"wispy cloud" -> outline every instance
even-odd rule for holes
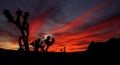
[[[38,0],[33,2],[34,4],[32,5],[31,3],[25,4],[25,2],[27,2],[22,0],[21,4],[13,4],[14,6],[21,6],[19,7],[26,11],[29,10],[31,14],[29,19],[28,22],[30,26],[30,33],[29,42],[33,41],[33,40],[46,34],[46,33],[51,34],[55,37],[56,40],[54,45],[50,47],[49,51],[52,51],[59,52],[61,48],[66,47],[66,51],[69,52],[83,51],[86,50],[87,47],[91,41],[104,41],[112,37],[120,37],[120,30],[119,32],[120,26],[120,13],[118,7],[120,6],[118,2],[118,1],[109,0],[105,0],[93,1],[90,2],[86,0],[82,1],[74,0],[63,0],[59,1],[55,0]],[[1,12],[0,16],[0,41],[3,41],[1,42],[0,43],[0,48],[11,49],[17,49],[18,47],[17,40],[20,34],[20,31],[13,25],[8,22],[7,21],[4,16],[1,16],[2,14]],[[2,3],[3,7],[0,7],[0,9],[8,8],[9,9],[16,10],[16,7],[14,9],[12,5],[8,7],[9,3],[8,2],[10,1],[0,1],[8,4],[3,4]],[[85,6],[78,5],[78,2],[83,2],[84,4],[80,3]],[[24,7],[22,6],[25,5],[27,5]],[[30,2],[32,2],[31,0]],[[14,3],[13,1],[12,3]],[[23,5],[21,5],[22,3]],[[91,5],[92,4],[94,5]],[[71,5],[73,6],[70,6]]]

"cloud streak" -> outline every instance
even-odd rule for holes
[[[89,16],[99,10],[103,8],[112,2],[108,1],[104,1],[106,2],[101,3],[98,5],[92,8],[86,12],[82,15],[77,18],[65,26],[61,28],[51,32],[53,33],[57,33],[69,30],[74,27],[83,26],[85,24],[83,20],[85,18]]]
[[[85,51],[91,41],[104,41],[110,39],[108,38],[116,37],[120,37],[120,30],[119,32],[120,26],[120,12],[117,11],[115,11],[119,9],[112,10],[111,7],[114,6],[114,8],[117,4],[114,2],[113,4],[113,0],[104,0],[106,1],[101,0],[99,4],[95,5],[95,2],[92,1],[95,6],[92,6],[89,3],[89,1],[85,1],[87,6],[82,6],[84,7],[82,8],[87,8],[89,9],[83,12],[80,11],[82,14],[78,15],[79,13],[76,15],[74,11],[71,16],[67,16],[65,12],[72,14],[65,10],[63,9],[67,9],[69,10],[71,8],[65,8],[60,4],[61,2],[64,3],[64,1],[63,0],[59,1],[55,0],[52,0],[52,2],[45,2],[42,4],[35,4],[31,7],[37,7],[35,8],[31,8],[31,16],[28,22],[30,26],[30,33],[29,42],[33,41],[34,40],[39,37],[43,36],[46,34],[50,34],[54,36],[56,40],[54,45],[50,47],[49,51],[60,52],[60,49],[64,47],[66,47],[66,51],[68,52],[72,52]],[[8,22],[2,18],[5,18],[1,16],[0,19],[1,19],[0,30],[0,41],[3,41],[1,42],[0,43],[0,48],[9,49],[14,49],[14,50],[18,48],[18,45],[17,38],[20,34],[18,30],[13,26],[10,24],[4,22]],[[58,7],[62,7],[59,9],[64,13],[64,15],[68,17],[59,18],[59,15],[57,19],[62,19],[58,21],[54,21],[54,15],[61,14],[60,12],[55,12]],[[66,5],[70,5],[69,1],[66,1]],[[75,5],[77,9],[77,10],[79,9],[79,5]],[[73,5],[70,10],[75,9],[75,8]],[[43,7],[44,8],[37,6],[35,5],[42,5]],[[105,14],[101,14],[104,13],[103,11],[104,9],[106,13]],[[8,28],[6,29],[3,28],[7,27],[4,25],[7,25]],[[90,6],[92,7],[90,9],[88,6]],[[43,1],[41,0],[40,2],[42,3]],[[39,2],[38,0],[37,2]],[[5,7],[4,5],[3,7]],[[3,39],[4,37],[4,41]],[[7,45],[8,43],[8,47]],[[24,7],[23,8],[24,10]],[[9,40],[6,40],[7,39]]]

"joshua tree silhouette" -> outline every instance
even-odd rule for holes
[[[40,39],[36,40],[35,41],[35,50],[34,48],[35,52],[38,52],[39,45]]]
[[[24,50],[23,45],[21,39],[22,41],[22,37],[19,37],[18,44],[19,42],[19,48],[20,46],[19,51],[23,51]]]
[[[41,51],[44,52],[45,52],[42,40],[39,44],[39,48],[41,48]]]
[[[40,38],[38,38],[38,39],[30,43],[30,46],[31,44],[34,48],[34,51],[37,52],[38,52],[38,49],[41,48],[41,51],[44,52],[44,45],[43,47],[42,42]]]
[[[17,16],[15,21],[12,15],[11,15],[9,10],[5,9],[3,13],[5,15],[9,22],[15,24],[21,32],[22,36],[20,36],[18,42],[20,47],[19,50],[22,50],[29,51],[28,39],[29,35],[29,24],[26,22],[29,16],[29,13],[28,12],[24,12],[24,16],[23,13],[19,8],[16,12],[16,14]],[[23,17],[23,21],[21,21],[21,17]],[[24,45],[25,49],[23,47]],[[23,40],[23,45],[22,43]]]
[[[49,47],[55,42],[55,38],[51,38],[53,39],[50,41],[51,37],[49,35],[46,40],[45,41],[45,42],[47,46],[45,50],[45,52],[48,52]]]

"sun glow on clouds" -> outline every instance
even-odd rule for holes
[[[82,30],[82,32],[65,33],[60,35],[57,37],[56,38],[56,44],[53,45],[50,50],[54,50],[58,49],[57,51],[59,51],[59,49],[57,48],[55,47],[61,47],[59,48],[63,47],[67,47],[67,52],[73,52],[73,50],[76,51],[85,51],[87,47],[91,41],[100,41],[98,42],[103,41],[105,41],[109,39],[109,38],[116,37],[120,35],[119,27],[117,26],[120,26],[120,18],[115,18],[113,19],[112,19],[105,21],[104,22],[89,28],[84,30]]]
[[[99,23],[98,23],[89,27],[85,28],[83,27],[89,23],[96,23],[94,18],[89,20],[85,20],[86,18],[90,18],[90,16],[101,10],[107,6],[111,3],[111,0],[108,0],[95,6],[85,12],[81,15],[77,17],[73,20],[71,21],[67,24],[63,26],[59,27],[56,26],[61,24],[58,23],[65,23],[65,20],[62,20],[58,22],[56,22],[54,23],[58,25],[51,26],[51,28],[56,28],[54,29],[49,29],[46,34],[46,31],[42,31],[41,29],[43,29],[45,28],[44,27],[48,25],[49,28],[49,24],[46,23],[50,21],[47,21],[52,15],[54,11],[53,12],[53,8],[54,6],[49,7],[45,12],[35,17],[31,20],[29,24],[30,24],[30,32],[29,43],[40,37],[41,38],[42,38],[46,39],[48,35],[49,36],[54,37],[55,39],[55,43],[50,47],[49,51],[60,52],[60,49],[64,47],[66,47],[66,51],[69,52],[85,51],[86,50],[88,46],[91,41],[105,41],[112,37],[116,37],[120,36],[120,16],[115,17],[111,17],[107,19],[99,21],[101,22]],[[13,44],[10,42],[0,42],[0,44],[1,48],[12,49],[16,49],[18,48],[18,44],[17,46],[16,43],[19,44],[16,41],[15,44]],[[102,19],[101,15],[100,17],[99,15],[100,18],[97,19]],[[40,30],[42,33],[39,33]],[[69,17],[65,17],[68,18],[69,20]],[[2,44],[6,43],[5,44],[5,45]],[[88,21],[90,22],[85,22]],[[46,27],[45,30],[46,29],[47,29]],[[38,36],[35,36],[36,35]]]

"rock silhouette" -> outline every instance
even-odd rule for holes
[[[19,8],[16,12],[16,19],[14,19],[12,15],[11,15],[9,10],[5,9],[3,13],[5,15],[9,22],[15,24],[20,31],[22,35],[21,37],[20,35],[18,42],[20,47],[19,50],[23,50],[23,48],[22,46],[26,47],[25,48],[24,50],[27,51],[29,51],[28,39],[29,35],[29,24],[27,22],[28,16],[29,18],[29,13],[28,12],[24,12],[24,13],[23,15],[23,10],[22,12]],[[22,16],[23,20],[22,22],[20,18],[21,18]],[[23,45],[22,45],[22,41],[23,41]]]
[[[88,47],[88,51],[95,52],[111,52],[111,50],[118,51],[116,50],[120,49],[120,38],[112,38],[107,41],[105,42],[96,42],[92,41]]]
[[[86,51],[87,53],[90,57],[91,58],[93,59],[89,62],[105,63],[118,63],[120,62],[116,59],[119,59],[120,57],[119,51],[120,47],[120,38],[112,38],[104,42],[94,42],[92,41],[88,47],[88,50]]]

